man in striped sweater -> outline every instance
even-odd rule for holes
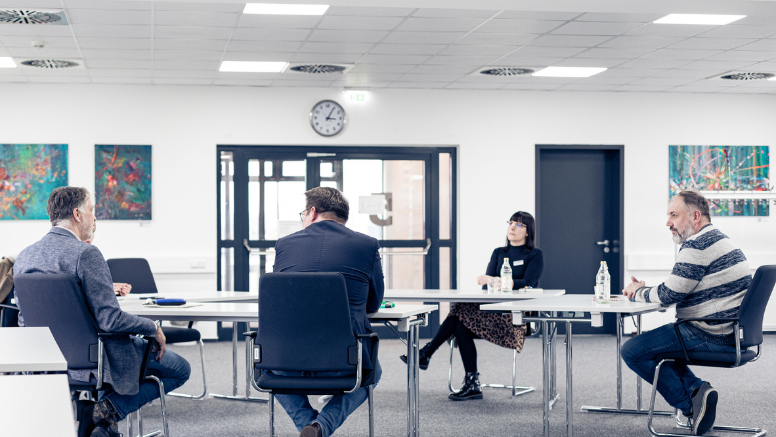
[[[632,282],[623,291],[624,295],[637,301],[658,302],[665,306],[676,304],[676,319],[697,318],[718,318],[735,317],[751,281],[751,270],[743,253],[728,237],[711,224],[707,200],[696,191],[682,191],[669,204],[667,225],[672,233],[674,242],[682,245],[670,277],[659,286],[650,287],[632,277]],[[718,393],[709,383],[701,380],[685,365],[669,362],[662,366],[657,389],[667,402],[690,418],[694,435],[700,435],[712,428],[715,418]],[[658,361],[655,357],[662,353],[683,350],[672,323],[631,338],[624,345],[621,352],[623,360],[632,370],[649,383],[653,382]],[[679,330],[687,350],[736,353],[732,322],[718,323],[690,322],[679,325]]]

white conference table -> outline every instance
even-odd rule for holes
[[[0,330],[0,373],[7,372],[28,372],[67,371],[67,363],[52,334],[48,327],[5,327]]]
[[[54,436],[61,437],[76,437],[68,379],[66,374],[50,374],[48,375],[12,375],[0,376],[0,407],[0,415],[3,419],[0,425],[2,435],[9,436],[48,437]]]
[[[398,332],[407,332],[407,347],[408,361],[413,364],[408,367],[407,391],[408,398],[407,437],[415,437],[419,435],[419,410],[418,406],[419,390],[419,362],[418,358],[419,340],[419,328],[428,324],[428,314],[438,309],[438,305],[399,305],[389,309],[381,309],[376,313],[368,315],[372,322],[396,322]],[[258,322],[258,303],[203,302],[193,307],[182,308],[173,306],[159,307],[144,306],[140,301],[121,301],[122,311],[154,320],[187,321],[254,322]],[[249,394],[251,381],[246,368],[246,398]],[[252,366],[252,354],[246,348],[246,366]],[[236,379],[236,359],[233,370]],[[266,399],[250,398],[254,400],[268,401]],[[237,342],[235,336],[232,343]],[[192,298],[187,301],[193,302]]]
[[[621,298],[608,304],[598,304],[593,301],[593,295],[581,295],[577,294],[538,299],[488,304],[479,306],[483,310],[488,311],[513,313],[513,324],[521,324],[527,321],[539,321],[543,323],[543,339],[546,344],[548,323],[565,322],[566,337],[566,437],[573,437],[573,418],[572,361],[572,323],[590,323],[594,327],[603,326],[603,313],[615,313],[618,318],[618,352],[617,359],[618,401],[621,390],[621,368],[619,352],[621,331],[620,322],[623,314],[640,316],[642,314],[665,309],[659,303],[634,302]],[[543,378],[544,398],[543,433],[544,437],[549,437],[549,400],[550,386],[549,381],[550,371],[548,354],[545,349],[543,359]],[[538,312],[540,316],[532,317],[525,317],[522,312]],[[579,313],[590,314],[586,317],[582,316],[576,317]],[[640,399],[640,386],[637,394]]]

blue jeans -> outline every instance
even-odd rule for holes
[[[656,368],[659,363],[655,357],[661,353],[681,351],[681,345],[675,331],[674,324],[671,323],[637,336],[629,340],[622,346],[621,355],[625,363],[639,376],[649,383],[653,384]],[[657,390],[670,405],[682,411],[685,416],[689,416],[692,412],[692,406],[691,397],[694,390],[702,385],[703,381],[696,376],[686,365],[673,362],[668,362],[662,365]],[[735,352],[735,346],[714,344],[697,335],[686,323],[678,327],[687,350],[698,352]]]
[[[353,393],[333,396],[324,407],[320,413],[312,407],[306,395],[276,395],[275,397],[293,421],[298,431],[313,422],[318,422],[321,426],[323,433],[323,437],[328,437],[339,427],[343,424],[347,417],[359,407],[368,397],[368,391],[366,387],[361,387]],[[342,376],[353,375],[353,372],[315,372],[314,375],[322,377],[331,376]],[[382,371],[378,360],[375,370],[375,388],[380,379]],[[301,376],[302,372],[271,371],[276,374],[286,376]]]
[[[183,385],[189,378],[191,371],[188,361],[168,349],[160,362],[156,360],[156,353],[152,353],[148,365],[148,374],[156,376],[161,380],[164,385],[165,394]],[[160,397],[158,384],[152,380],[145,380],[140,383],[138,394],[132,395],[121,395],[111,390],[101,391],[99,397],[100,399],[107,398],[122,421],[130,413],[138,410],[144,405]]]

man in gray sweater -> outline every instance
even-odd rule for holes
[[[166,340],[161,328],[149,319],[137,317],[122,311],[115,296],[112,278],[107,264],[98,248],[84,242],[92,237],[95,221],[94,206],[86,188],[59,187],[49,195],[47,210],[53,227],[42,239],[22,251],[14,264],[14,275],[29,273],[70,274],[81,285],[88,306],[95,317],[98,328],[104,332],[128,332],[156,337],[155,349],[147,367],[164,382],[165,393],[182,386],[188,379],[190,374],[189,362],[174,353],[166,351]],[[113,429],[116,423],[149,402],[159,397],[158,386],[152,382],[139,382],[139,372],[146,341],[138,337],[127,336],[121,338],[105,340],[104,382],[112,385],[110,389],[100,392],[99,403],[87,405],[87,411],[93,408],[91,437],[119,436]],[[86,370],[68,370],[69,377],[77,381],[87,382],[97,373]],[[23,316],[24,308],[20,306],[19,325],[24,326]]]
[[[674,242],[682,245],[671,274],[665,282],[655,287],[646,287],[644,281],[633,280],[623,291],[624,295],[637,301],[658,302],[665,306],[676,304],[676,319],[699,318],[729,318],[737,316],[738,310],[751,281],[751,269],[743,253],[728,237],[711,224],[707,200],[695,191],[682,191],[669,204],[667,225],[672,233]],[[690,419],[694,435],[705,434],[714,424],[718,393],[709,383],[701,380],[685,365],[669,362],[662,366],[657,389],[667,402]],[[631,369],[648,382],[652,384],[658,362],[655,357],[661,353],[682,351],[681,345],[672,323],[636,336],[626,342],[621,351],[622,358]],[[679,325],[679,330],[687,350],[736,353],[732,322],[703,322],[693,321]]]

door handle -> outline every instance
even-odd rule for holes
[[[610,243],[608,239],[604,239],[606,240],[596,242],[596,244],[600,246],[604,246],[604,250],[603,248],[604,253],[608,253],[610,252],[609,243]]]

